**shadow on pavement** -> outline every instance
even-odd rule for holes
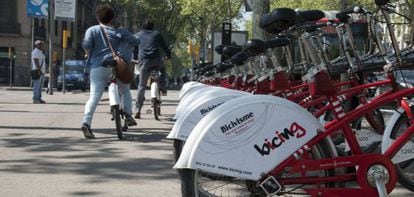
[[[33,126],[0,126],[0,129],[9,129],[26,130],[63,130],[61,131],[68,130],[72,130],[81,131],[80,129],[81,125],[80,124],[79,128],[61,127],[53,127],[37,126],[39,127]]]
[[[0,104],[6,104],[17,105],[15,104],[20,105],[26,105],[30,104],[31,105],[36,105],[40,106],[43,105],[85,105],[85,102],[79,103],[54,103],[45,101],[48,103],[42,104],[34,104],[31,102],[0,102]],[[101,103],[99,104],[97,105],[107,105],[109,104]]]
[[[71,196],[99,196],[103,194],[100,192],[69,192],[68,194]]]
[[[75,111],[65,111],[67,112],[61,111],[37,111],[33,110],[29,111],[17,110],[0,110],[0,113],[4,112],[7,113],[29,113],[40,114],[38,113],[51,114],[57,113],[64,114],[69,114],[67,113],[71,114],[75,113],[76,114],[80,114],[83,112]],[[97,111],[94,113],[98,114],[96,113],[105,113],[109,114],[109,112],[101,112]]]
[[[132,141],[145,143],[158,142],[163,140],[166,139],[167,134],[165,133],[156,132],[138,131],[129,131],[124,133],[125,139],[127,141]],[[140,133],[136,135],[135,132],[140,132]],[[134,132],[134,136],[133,134],[130,134]]]
[[[88,175],[87,182],[99,182],[112,181],[109,179],[118,179],[144,181],[150,179],[156,180],[165,179],[177,179],[176,173],[171,170],[172,163],[170,154],[163,155],[163,158],[143,155],[137,156],[127,155],[131,150],[131,146],[117,146],[117,143],[126,143],[118,140],[115,136],[111,139],[103,138],[99,138],[92,140],[88,140],[81,138],[66,137],[56,138],[24,138],[24,137],[4,139],[0,139],[0,146],[4,148],[18,148],[30,153],[35,153],[36,157],[32,157],[23,159],[5,160],[0,161],[0,170],[2,173],[31,174],[71,174]],[[140,139],[147,142],[159,141],[166,136],[154,133]],[[166,143],[156,144],[161,148],[170,149],[171,145]],[[154,150],[154,143],[150,146],[145,146],[141,148]]]

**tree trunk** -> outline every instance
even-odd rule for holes
[[[341,9],[342,10],[344,10],[348,8],[348,0],[342,0],[340,1]]]
[[[270,8],[270,4],[269,0],[252,0],[253,6],[252,5],[253,13],[252,17],[253,38],[260,39],[264,39],[266,36],[265,32],[259,26],[260,19],[262,15],[269,12]]]

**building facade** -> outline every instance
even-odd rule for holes
[[[94,10],[98,1],[94,0],[77,0],[76,7],[76,20],[72,21],[54,20],[54,31],[49,31],[48,18],[38,18],[28,17],[27,12],[27,0],[0,0],[0,85],[8,85],[11,77],[14,86],[30,86],[30,71],[31,67],[30,58],[34,40],[42,40],[48,45],[49,32],[54,33],[52,57],[53,56],[52,62],[59,64],[62,58],[62,40],[63,30],[68,30],[71,35],[68,40],[68,45],[66,51],[66,59],[79,59],[83,58],[83,51],[81,47],[81,43],[85,32],[88,27],[97,23],[94,14]],[[48,57],[49,50],[47,46],[46,55]],[[9,56],[10,49],[13,55]]]

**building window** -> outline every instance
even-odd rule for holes
[[[34,35],[35,39],[42,39],[42,40],[46,39],[46,24],[45,19],[34,18]]]
[[[0,0],[0,33],[16,34],[20,34],[20,25],[17,21],[17,1],[4,0]]]
[[[58,25],[58,21],[56,20],[54,20],[54,24],[55,36],[57,36],[59,31],[57,30],[59,30]]]

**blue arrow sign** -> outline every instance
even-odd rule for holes
[[[30,17],[48,17],[48,6],[49,0],[27,0],[27,15]]]

